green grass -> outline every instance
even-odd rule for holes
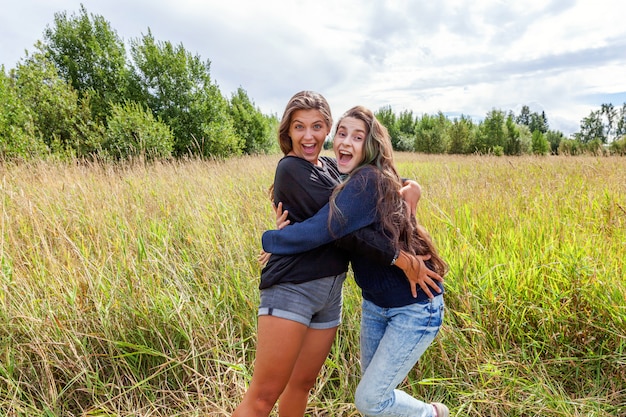
[[[278,156],[259,156],[216,162],[191,161],[120,167],[47,163],[0,166],[0,416],[228,416],[241,398],[253,371],[259,268],[256,261],[262,231],[274,225],[267,193]],[[451,269],[446,279],[446,316],[443,330],[402,387],[423,399],[447,402],[455,416],[626,416],[626,228],[626,158],[519,158],[432,156],[398,153],[397,162],[402,175],[418,180],[425,190],[417,215],[430,231]],[[345,286],[344,324],[310,400],[310,416],[358,416],[351,402],[358,375],[359,291],[350,279]]]

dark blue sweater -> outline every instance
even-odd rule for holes
[[[378,170],[374,167],[365,167],[352,176],[336,198],[336,203],[342,215],[333,215],[332,224],[328,224],[330,208],[328,203],[312,217],[302,222],[290,225],[281,230],[270,230],[263,233],[262,242],[264,250],[279,255],[286,255],[304,252],[326,244],[364,227],[374,227],[381,230],[381,222],[376,209]],[[370,257],[353,253],[351,259],[355,280],[360,287],[364,298],[383,308],[399,307],[418,302],[426,302],[429,298],[418,287],[418,298],[413,298],[408,280],[401,269],[395,266],[387,265],[377,262]]]

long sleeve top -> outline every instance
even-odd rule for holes
[[[334,159],[320,156],[321,166],[316,166],[301,158],[290,156],[286,156],[279,161],[276,169],[274,183],[274,203],[282,202],[284,210],[288,210],[288,218],[293,223],[300,223],[311,217],[328,202],[335,186],[340,183],[341,177]],[[273,253],[261,274],[259,289],[267,288],[280,282],[303,282],[343,273],[348,270],[349,253],[339,247],[330,240],[304,251],[283,254]],[[379,262],[389,264],[395,255],[395,248],[389,239],[373,239],[374,232],[360,231],[352,236],[351,244],[347,246]],[[364,237],[358,238],[361,233]]]
[[[378,172],[375,167],[365,167],[352,175],[334,201],[342,215],[334,215],[329,224],[330,204],[326,205],[312,217],[299,223],[290,225],[281,230],[270,230],[263,233],[262,242],[264,250],[272,253],[286,255],[308,251],[326,244],[364,227],[372,227],[382,233],[382,224],[376,208]],[[412,296],[410,285],[402,270],[395,266],[378,262],[366,255],[353,253],[351,259],[355,279],[361,290],[364,298],[383,308],[399,307],[418,302],[425,302],[429,299],[420,288],[417,299]]]

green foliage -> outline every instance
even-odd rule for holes
[[[105,155],[116,160],[127,159],[140,156],[148,160],[162,159],[170,157],[173,146],[173,137],[168,126],[156,119],[150,112],[145,110],[137,103],[130,102],[123,105],[116,104],[112,105],[112,113],[108,120],[108,125],[106,133],[106,139],[103,144],[103,150]]]
[[[474,151],[481,154],[493,154],[497,146],[498,147],[504,150],[506,141],[505,118],[504,111],[494,109],[489,112],[483,121],[479,124],[478,133],[475,141],[473,145]]]
[[[190,155],[217,156],[239,155],[244,147],[243,140],[238,137],[231,117],[228,102],[221,94],[217,85],[213,84],[210,77],[210,61],[202,62],[199,56],[195,56],[185,50],[182,45],[175,47],[169,42],[157,42],[150,31],[141,39],[131,41],[131,52],[134,62],[134,81],[138,95],[138,101],[151,109],[153,113],[171,127],[174,137],[174,156]]]
[[[469,153],[474,139],[476,127],[471,119],[461,114],[461,118],[455,118],[449,128],[448,136],[450,140],[448,153],[452,154],[465,154]]]
[[[93,121],[89,105],[89,95],[85,96],[81,102],[76,91],[65,81],[59,77],[55,66],[42,53],[36,53],[32,56],[28,57],[13,70],[17,90],[23,104],[29,109],[33,122],[35,136],[41,139],[46,145],[49,150],[55,153],[81,157],[93,154],[98,150],[102,139],[102,126],[98,123]]]
[[[381,108],[375,112],[375,116],[381,124],[385,126],[389,133],[392,145],[394,149],[397,149],[401,140],[400,136],[400,132],[397,125],[397,118],[390,105]]]
[[[550,145],[543,133],[539,130],[535,130],[532,134],[532,148],[533,154],[538,155],[547,155],[550,151]]]
[[[271,136],[270,131],[269,121],[253,103],[249,98],[246,92],[243,88],[239,88],[235,94],[231,97],[230,104],[230,113],[233,120],[234,128],[236,133],[244,142],[243,152],[247,154],[252,154],[267,153],[273,148],[274,140]]]
[[[583,151],[583,146],[579,140],[569,139],[562,139],[559,144],[558,153],[559,155],[563,155],[572,156],[581,155]]]
[[[622,156],[626,156],[626,135],[625,135],[621,137],[621,138],[614,141],[610,144],[609,149],[612,154]]]
[[[558,152],[561,141],[565,139],[565,137],[563,133],[559,131],[549,130],[546,134],[545,136],[550,145],[550,150],[552,154],[558,154]]]
[[[44,33],[44,43],[40,47],[45,54],[54,62],[62,78],[71,84],[81,97],[90,96],[89,102],[94,116],[98,121],[103,121],[108,117],[111,103],[120,103],[126,99],[129,76],[126,60],[126,54],[124,44],[110,25],[102,16],[94,15],[88,15],[85,8],[81,3],[80,14],[68,16],[66,12],[60,12],[55,14],[53,27],[47,27]]]
[[[46,145],[38,139],[28,107],[20,100],[18,92],[12,79],[5,74],[4,66],[2,66],[0,73],[0,160],[7,160],[19,158],[22,159],[29,159],[33,157],[45,155],[46,151]]]
[[[504,154],[509,155],[522,155],[521,136],[520,128],[515,123],[513,115],[509,114],[506,119],[505,125],[506,129],[506,137],[504,146],[503,150]]]
[[[416,121],[415,134],[415,150],[418,152],[431,153],[446,153],[449,139],[447,133],[447,128],[450,123],[448,119],[444,116],[442,112],[439,112],[436,116],[424,115]]]
[[[588,144],[596,140],[600,141],[602,143],[606,143],[607,138],[606,137],[604,127],[602,120],[602,111],[591,111],[590,114],[581,121],[580,127],[580,131],[575,134],[575,139],[584,144]]]

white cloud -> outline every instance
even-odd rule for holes
[[[389,105],[396,111],[412,110],[417,114],[442,112],[452,115],[465,114],[479,119],[493,108],[517,111],[525,103],[534,111],[545,111],[552,128],[571,133],[577,130],[581,119],[601,104],[626,92],[625,69],[626,26],[622,22],[622,4],[616,0],[538,0],[515,2],[493,0],[393,1],[375,2],[322,0],[266,1],[261,2],[237,0],[119,1],[82,0],[89,13],[102,15],[126,42],[151,30],[156,39],[182,45],[189,51],[211,62],[211,74],[226,97],[241,86],[264,112],[282,114],[283,106],[292,94],[303,89],[318,90],[327,97],[337,115],[358,102],[374,109]],[[10,68],[40,39],[46,26],[53,24],[54,12],[78,13],[81,2],[65,0],[24,0],[5,5],[0,20],[0,63]]]

